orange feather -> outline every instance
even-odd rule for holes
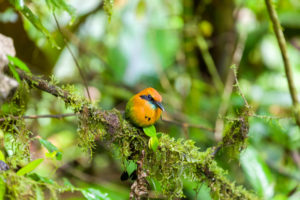
[[[162,100],[161,96],[155,89],[151,88],[147,88],[132,97],[129,101],[126,106],[125,114],[126,118],[130,120],[133,124],[139,127],[144,127],[149,126],[153,124],[160,118],[163,108],[161,104]]]

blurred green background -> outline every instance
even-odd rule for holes
[[[94,103],[103,109],[115,108],[123,110],[127,101],[132,95],[149,86],[157,89],[162,95],[166,112],[162,114],[164,119],[215,128],[217,119],[226,126],[227,120],[238,116],[244,104],[242,97],[233,86],[233,92],[228,102],[224,102],[223,87],[231,72],[230,66],[235,63],[238,68],[238,76],[241,89],[256,116],[250,117],[249,143],[247,149],[242,152],[238,158],[233,158],[225,151],[220,151],[217,156],[218,164],[228,171],[228,178],[254,192],[264,199],[287,200],[300,200],[300,132],[294,121],[291,101],[279,48],[263,0],[183,0],[114,0],[111,18],[104,9],[104,3],[100,0],[71,0],[67,1],[75,10],[73,17],[63,9],[56,9],[55,12],[63,32],[84,73]],[[59,180],[65,177],[78,187],[94,187],[107,194],[112,199],[129,199],[131,181],[121,182],[120,176],[125,167],[118,157],[118,149],[108,149],[105,142],[97,141],[92,158],[78,147],[76,117],[60,119],[48,119],[26,120],[26,126],[33,133],[32,137],[38,136],[52,142],[63,154],[61,161],[46,160],[34,171],[39,175]],[[8,1],[0,0],[0,33],[13,38],[17,56],[28,65],[32,73],[42,75],[47,78],[53,75],[61,84],[73,84],[80,95],[86,95],[82,79],[58,29],[52,14],[45,1],[33,0],[24,3],[36,14],[61,49],[53,46],[49,39],[20,14],[16,12]],[[276,0],[274,2],[287,41],[288,53],[293,69],[293,74],[298,93],[300,92],[300,0]],[[161,121],[156,124],[157,129],[175,138],[186,138],[194,140],[203,151],[217,143],[221,136],[211,131],[191,126],[187,127]],[[63,101],[43,92],[31,90],[26,109],[26,115],[70,113],[70,109],[65,108]],[[208,187],[185,179],[184,184],[185,199],[211,200]],[[30,143],[31,159],[44,157],[46,150],[34,141]],[[78,193],[66,192],[59,197],[66,199],[85,199]],[[216,84],[218,77],[212,76],[209,67],[215,65],[221,81],[221,88]],[[220,115],[220,107],[224,104],[227,109]],[[208,61],[211,56],[213,63]]]

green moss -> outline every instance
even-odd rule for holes
[[[4,147],[8,156],[7,158],[7,162],[11,168],[15,168],[18,166],[23,166],[27,164],[30,159],[29,144],[31,132],[27,129],[25,123],[24,119],[18,119],[14,120],[10,119],[10,116],[23,116],[25,112],[28,98],[29,89],[27,83],[22,83],[10,101],[2,105],[1,109],[0,117],[7,118],[7,120],[0,123],[0,128],[4,133]]]
[[[198,147],[194,146],[194,141],[180,139],[176,140],[164,134],[160,137],[158,150],[154,152],[148,148],[148,138],[141,129],[133,127],[130,123],[122,119],[120,112],[116,110],[110,111],[98,111],[91,108],[88,113],[93,116],[86,125],[88,128],[95,128],[95,123],[101,124],[106,131],[104,138],[106,141],[110,141],[117,145],[120,151],[121,159],[137,161],[141,158],[141,152],[145,150],[144,169],[149,172],[149,177],[159,181],[160,182],[163,193],[171,199],[177,197],[183,197],[183,178],[201,183],[205,181],[210,188],[213,197],[224,199],[256,199],[255,195],[248,192],[241,187],[236,187],[233,183],[229,182],[225,176],[226,172],[218,166],[213,156],[214,149],[210,148],[203,152],[200,152]],[[241,130],[246,131],[243,127],[245,124],[237,122],[230,127],[234,130],[230,135],[233,140],[228,140],[228,144],[233,141],[236,141],[237,137],[241,132]],[[245,141],[240,138],[243,145]]]
[[[229,121],[226,126],[224,131],[224,135],[222,141],[218,146],[225,149],[230,157],[230,158],[234,158],[238,157],[239,153],[247,147],[247,143],[249,128],[248,117],[240,117],[242,118],[233,121]]]
[[[131,124],[124,120],[119,111],[115,110],[109,111],[102,111],[95,107],[77,93],[73,86],[65,86],[64,89],[67,90],[67,96],[64,90],[59,90],[65,98],[66,106],[71,107],[78,116],[79,124],[78,129],[79,139],[79,143],[82,148],[92,151],[95,144],[94,142],[97,137],[101,138],[109,143],[113,143],[119,147],[121,158],[136,161],[141,158],[141,152],[145,150],[144,168],[148,173],[149,177],[159,181],[163,192],[168,198],[183,197],[183,186],[182,179],[188,179],[200,183],[205,182],[210,189],[212,197],[216,199],[257,199],[254,195],[241,187],[237,187],[226,178],[226,172],[218,166],[213,156],[214,149],[208,149],[204,152],[200,152],[198,147],[194,146],[194,141],[181,139],[175,140],[164,133],[159,139],[159,147],[155,152],[148,148],[148,138],[141,129],[133,127]],[[226,130],[224,138],[221,144],[224,146],[233,146],[234,151],[239,151],[245,147],[248,130],[248,120],[247,115],[244,115],[241,120],[230,122]],[[30,198],[34,196],[33,192],[35,188],[40,187],[39,183],[32,182],[24,176],[18,180],[14,174],[7,172],[2,174],[3,178],[7,178],[8,195],[21,199],[25,196]],[[42,185],[54,192],[62,190],[50,185]],[[21,142],[26,145],[26,140]]]
[[[58,194],[69,191],[69,192],[78,191],[82,190],[73,186],[61,185],[57,184],[56,182],[52,180],[38,175],[34,173],[27,176],[19,176],[14,172],[9,170],[1,173],[0,177],[6,184],[6,188],[5,199],[19,199],[26,200],[45,199],[46,196],[48,200],[49,199],[58,199]]]
[[[181,139],[175,140],[164,133],[159,140],[159,149],[155,152],[147,148],[147,137],[142,132],[131,127],[126,122],[123,127],[123,132],[118,137],[117,143],[120,145],[122,157],[125,159],[129,158],[136,161],[140,158],[140,153],[142,150],[146,150],[144,165],[145,170],[149,172],[149,178],[157,180],[160,182],[163,193],[171,199],[178,197],[183,197],[183,178],[201,183],[205,181],[211,189],[212,196],[216,198],[227,199],[256,199],[255,195],[248,192],[241,187],[237,187],[226,179],[226,172],[219,167],[213,158],[213,149],[210,148],[203,152],[199,152],[199,148],[194,145],[194,141]]]

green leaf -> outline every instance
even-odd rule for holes
[[[149,140],[149,144],[148,142],[149,148],[150,148],[154,151],[156,151],[158,147],[159,142],[157,137],[155,135],[153,138],[152,136]]]
[[[56,153],[55,155],[57,160],[61,160],[62,158],[62,153],[58,150],[59,149],[50,142],[41,138],[40,140],[39,138],[39,142],[48,150],[49,153],[57,152]],[[50,156],[49,154],[48,156]]]
[[[109,198],[107,193],[103,193],[100,191],[96,189],[92,188],[88,188],[86,189],[82,189],[80,190],[84,197],[88,200],[110,200],[110,198]]]
[[[130,160],[127,162],[126,170],[129,176],[133,173],[131,172],[133,172],[137,169],[137,165],[134,161]]]
[[[147,136],[152,137],[156,136],[156,130],[154,125],[150,125],[152,126],[144,127],[143,130],[144,132]]]
[[[46,158],[52,158],[56,157],[57,152],[55,151],[51,152],[46,152],[45,154]]]
[[[19,170],[18,171],[16,174],[22,176],[32,171],[41,164],[44,160],[43,158],[39,158],[41,159],[37,159],[31,162]]]
[[[56,8],[59,9],[61,9],[69,13],[70,16],[72,17],[71,22],[72,23],[75,19],[75,8],[68,4],[67,4],[65,0],[46,0],[46,2],[49,8],[54,12]]]
[[[41,176],[36,173],[32,173],[29,175],[27,176],[36,181],[37,181],[50,184],[55,184],[55,182],[53,180],[46,177]]]
[[[20,11],[23,15],[25,17],[40,31],[48,38],[52,45],[53,46],[59,49],[59,47],[56,43],[56,42],[50,33],[42,24],[38,17],[25,5],[23,0],[9,0],[10,3],[14,6],[16,10]]]
[[[8,60],[13,64],[22,70],[26,72],[31,73],[29,68],[28,67],[24,62],[19,59],[19,58],[8,55],[7,56]]]
[[[21,81],[21,80],[18,73],[17,72],[14,65],[13,65],[9,63],[8,65],[11,72],[14,77],[18,82],[19,84]]]
[[[0,160],[5,162],[5,157],[2,151],[0,149]]]
[[[253,187],[259,195],[264,197],[264,199],[268,199],[272,197],[274,193],[274,184],[272,175],[269,169],[259,154],[255,149],[250,146],[241,154],[240,161],[243,169],[246,174],[247,178]]]
[[[157,132],[156,136],[157,134],[157,138],[159,138],[165,133],[159,132]]]
[[[6,185],[2,177],[0,177],[0,200],[3,200],[4,198],[6,187]]]

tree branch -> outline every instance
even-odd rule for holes
[[[180,126],[184,128],[184,127],[189,128],[194,128],[201,129],[211,132],[215,131],[214,130],[213,128],[207,127],[203,125],[197,124],[193,124],[185,122],[181,122],[167,119],[162,119],[162,121],[167,123],[174,124]]]
[[[265,1],[267,7],[268,13],[272,22],[274,31],[279,45],[284,64],[285,73],[287,77],[288,84],[290,93],[295,111],[295,117],[297,125],[300,127],[300,108],[298,99],[297,95],[297,91],[295,85],[294,85],[292,69],[289,59],[287,54],[286,43],[278,18],[277,14],[271,0],[265,0]]]
[[[85,120],[90,129],[95,129],[100,128],[94,124],[99,124],[106,133],[102,133],[101,137],[108,142],[111,141],[119,145],[121,154],[124,159],[132,159],[136,161],[140,158],[143,150],[145,150],[144,169],[149,171],[149,176],[154,178],[161,182],[162,187],[167,187],[165,191],[169,197],[182,196],[182,176],[190,178],[198,182],[205,182],[211,190],[212,195],[216,195],[222,197],[222,199],[257,199],[257,197],[251,193],[229,181],[225,176],[225,171],[218,166],[212,155],[213,149],[210,148],[203,152],[198,151],[200,150],[195,146],[193,141],[187,140],[170,138],[167,134],[163,134],[159,140],[159,149],[155,152],[147,148],[148,138],[141,130],[133,126],[123,119],[119,111],[116,110],[104,111],[97,109],[84,99],[80,99],[69,92],[55,85],[51,84],[39,77],[27,74],[19,70],[19,76],[30,85],[64,100],[67,106],[73,107],[75,113],[78,114],[79,120]],[[177,193],[173,192],[175,187]],[[179,166],[181,170],[177,170]]]
[[[52,118],[61,119],[61,118],[74,116],[77,114],[73,113],[68,113],[64,114],[60,114],[54,115],[49,114],[43,115],[38,115],[22,116],[9,116],[5,118],[0,118],[0,122],[8,120],[12,120],[25,119],[30,119],[47,118]]]

